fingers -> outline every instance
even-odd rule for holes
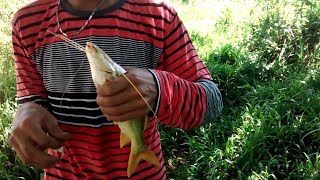
[[[127,73],[117,78],[106,82],[105,85],[97,87],[97,94],[101,96],[110,96],[121,92],[127,89],[132,86],[128,79],[134,84],[137,86],[138,86],[140,82],[143,82],[151,78],[148,78],[142,75],[143,74],[146,72],[149,73],[147,70],[131,67],[127,66],[128,67],[124,67],[127,71]]]
[[[42,128],[41,122],[39,122],[35,123],[36,120],[33,121],[28,119],[22,122],[18,125],[13,128],[10,139],[11,138],[19,140],[17,142],[23,141],[26,138],[32,139],[35,143],[42,147],[46,149],[49,148],[58,148],[62,146],[63,142],[59,140],[49,136]],[[45,121],[50,123],[50,120]]]
[[[51,148],[55,149],[61,147],[66,139],[65,134],[59,127],[56,119],[54,119],[52,115],[48,113],[46,120],[41,121],[37,123],[33,122],[31,121],[33,120],[26,120],[22,122],[20,126],[16,127],[14,133],[13,131],[12,135],[20,136],[20,134],[24,134],[24,137],[28,137],[34,141],[35,143],[43,148],[48,149],[46,148]]]
[[[144,117],[146,113],[147,112],[143,109],[139,109],[137,110],[136,110],[129,112],[125,113],[127,114],[118,115],[112,116],[114,115],[106,115],[105,113],[105,117],[106,116],[108,120],[113,121],[115,121],[120,122],[134,119]]]
[[[48,168],[54,166],[58,161],[59,163],[59,158],[50,156],[46,154],[45,149],[51,148],[55,149],[60,147],[63,145],[64,141],[71,137],[70,133],[63,132],[60,128],[56,119],[44,108],[35,104],[29,103],[23,106],[20,106],[14,118],[13,123],[12,131],[9,139],[9,143],[17,153],[22,162],[27,165],[40,168]]]
[[[56,119],[50,114],[49,118],[50,120],[45,121],[45,128],[50,136],[54,137],[57,141],[62,142],[63,142],[71,138],[72,134],[67,132],[65,132],[60,128]],[[53,148],[55,147],[51,147],[49,148]],[[58,148],[62,146],[57,147]]]
[[[115,121],[123,121],[130,120],[130,119],[143,117],[146,113],[147,107],[146,103],[143,101],[139,94],[138,94],[132,89],[133,93],[129,93],[125,92],[124,93],[120,93],[114,96],[103,97],[99,96],[97,98],[97,103],[100,107],[100,108],[103,113],[108,119],[108,120]]]
[[[10,139],[10,143],[14,148],[22,163],[28,166],[40,168],[50,168],[52,167],[59,162],[61,160],[57,157],[47,155],[45,152],[40,149],[36,148],[35,143],[32,142],[32,140],[26,137],[21,135],[18,135]]]
[[[52,137],[47,134],[40,128],[36,128],[32,131],[30,131],[31,140],[32,138],[36,143],[37,144],[43,148],[48,149],[46,148],[51,148],[56,149],[62,146],[64,142]]]
[[[98,95],[96,100],[98,105],[101,106],[106,107],[117,106],[121,104],[123,104],[127,102],[135,99],[139,99],[141,98],[139,94],[137,93],[135,89],[131,88],[130,88],[116,94],[108,96],[104,96]]]
[[[100,107],[102,112],[105,114],[106,114],[109,116],[117,116],[128,113],[134,110],[139,110],[140,112],[140,109],[144,110],[144,113],[146,113],[147,106],[144,101],[143,101],[139,99],[134,99],[136,100],[129,101],[119,105],[120,106],[112,106],[104,107]]]
[[[12,137],[9,138],[9,143],[12,147],[12,148],[17,154],[21,161],[21,159],[26,159],[25,155],[22,153],[21,148],[18,142]]]
[[[101,110],[108,119],[114,121],[122,121],[129,120],[135,118],[143,117],[147,112],[147,104],[153,107],[157,98],[157,90],[156,83],[154,79],[152,74],[147,70],[137,68],[125,67],[128,73],[116,79],[112,80],[108,82],[104,85],[97,88],[97,97],[96,101],[99,106]],[[141,95],[144,97],[142,99]],[[129,83],[128,78],[130,81]],[[138,94],[137,89],[139,92]],[[147,102],[146,104],[145,99]]]
[[[60,162],[60,158],[53,156],[51,156],[47,154],[43,151],[34,147],[34,146],[29,145],[27,146],[21,146],[20,152],[24,155],[20,157],[20,160],[27,166],[39,168],[51,168],[55,166],[56,164]]]
[[[118,93],[127,89],[130,84],[129,85],[128,81],[122,76],[118,78],[107,82],[102,86],[98,86],[97,89],[97,94],[101,96],[110,96]]]

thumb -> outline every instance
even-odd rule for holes
[[[71,138],[72,134],[68,132],[63,131],[59,126],[57,121],[50,113],[49,117],[50,116],[46,122],[45,120],[45,124],[47,131],[50,135],[58,140],[63,141],[65,141]]]

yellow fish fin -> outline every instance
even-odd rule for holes
[[[140,161],[144,160],[158,167],[160,166],[159,160],[158,159],[151,150],[149,150],[146,146],[144,149],[136,154],[132,154],[131,152],[129,159],[127,173],[128,177],[129,177],[134,173],[138,166],[140,162]]]
[[[129,136],[127,136],[123,133],[121,133],[120,136],[120,148],[124,147],[126,145],[130,144],[131,140],[127,137]]]

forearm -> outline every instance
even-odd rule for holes
[[[159,93],[158,105],[156,110],[156,114],[161,123],[177,128],[187,129],[191,129],[199,126],[212,120],[216,118],[220,112],[222,108],[222,103],[220,91],[217,87],[212,81],[208,80],[199,80],[195,82],[191,82],[181,78],[169,72],[156,70],[152,70],[158,82],[159,90],[158,95]]]
[[[48,109],[49,105],[46,98],[48,98],[41,74],[39,72],[35,63],[31,57],[30,53],[24,45],[23,38],[19,36],[20,28],[18,22],[17,25],[13,25],[12,40],[13,53],[15,68],[16,79],[17,99],[18,104],[23,104],[28,102],[32,102],[40,105]]]

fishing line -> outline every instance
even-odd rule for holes
[[[146,104],[156,119],[158,120],[158,119],[155,113],[149,104],[144,97],[140,92],[131,81],[124,73],[123,75],[125,78],[132,86],[140,96]]]
[[[70,39],[59,34],[53,32],[49,30],[46,30],[50,33],[58,37],[67,42],[66,44],[81,51],[85,52],[85,48],[76,42]],[[62,112],[62,102],[65,95],[70,86],[72,81],[73,81],[75,77],[81,69],[84,63],[84,59],[86,58],[82,58],[82,60],[80,64],[80,66],[75,73],[71,78],[66,87],[63,93],[62,94],[61,99],[59,104],[60,106],[59,110],[61,114]],[[63,120],[64,119],[62,115],[61,116],[61,120]]]
[[[85,52],[85,48],[76,42],[66,37],[56,33],[52,32],[49,30],[47,30],[47,31],[56,36],[67,42],[68,45],[81,51]],[[152,108],[140,92],[127,76],[124,73],[123,75],[125,78],[131,85],[133,87],[143,100],[152,113],[156,121],[159,122],[159,120]],[[61,105],[62,107],[62,100],[68,89],[72,81],[75,77],[82,67],[84,62],[84,57],[81,62],[80,66],[73,76],[72,77],[62,95],[60,102],[60,113],[62,112],[61,109],[62,111]],[[63,120],[63,117],[60,118]]]
[[[71,84],[71,83],[74,79],[75,77],[78,73],[82,67],[84,62],[84,58],[83,57],[80,65],[80,66],[75,73],[71,78],[71,79],[67,85],[67,86],[64,91],[61,97],[60,104],[60,113],[62,112],[61,109],[62,111],[61,105],[62,107],[62,103],[64,96],[66,93],[68,89]],[[63,121],[63,118],[61,115],[62,119]]]

